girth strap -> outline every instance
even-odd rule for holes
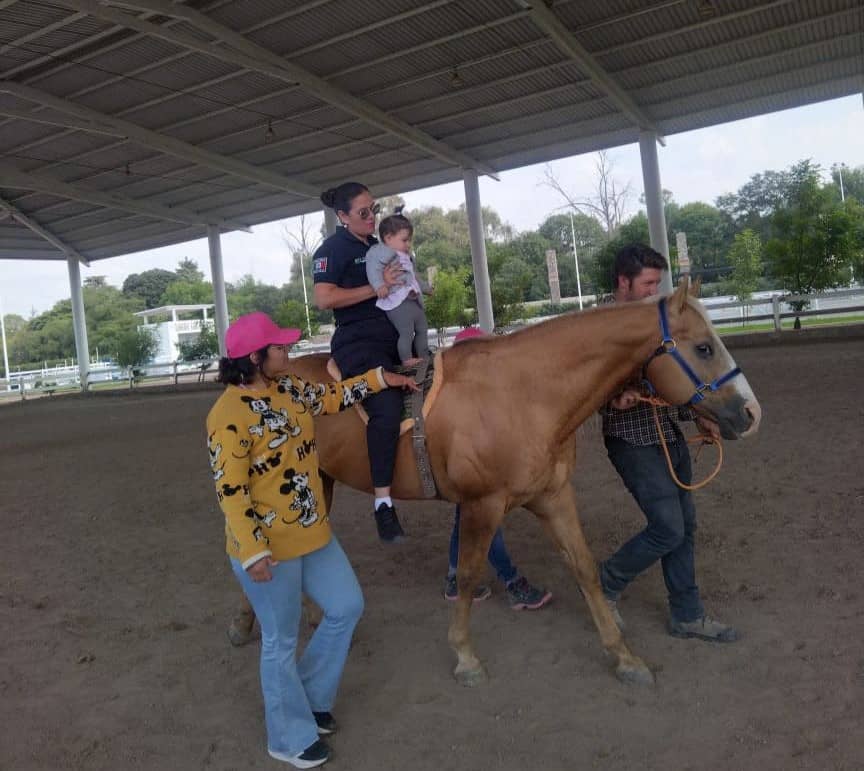
[[[411,417],[414,422],[412,433],[412,444],[425,498],[436,498],[440,496],[433,476],[426,443],[425,428],[425,421],[423,413],[423,405],[425,396],[428,389],[426,382],[432,356],[422,360],[417,369],[415,381],[420,386],[420,390],[412,393],[410,397]]]

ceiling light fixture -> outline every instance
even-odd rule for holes
[[[705,19],[709,19],[715,17],[718,13],[717,9],[712,0],[701,0],[698,7],[699,16]]]
[[[453,88],[461,88],[464,86],[464,82],[460,75],[457,67],[454,67],[451,74],[450,81],[450,86]]]
[[[268,120],[267,124],[267,128],[265,133],[264,140],[265,144],[271,142],[275,136],[275,132],[272,126],[272,120]]]

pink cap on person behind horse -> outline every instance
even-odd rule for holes
[[[290,345],[295,343],[300,339],[302,334],[301,330],[294,328],[281,328],[266,314],[262,312],[254,312],[240,317],[228,327],[225,339],[228,358],[237,358],[249,355],[251,352],[262,349],[269,345]]]
[[[481,328],[474,326],[468,327],[460,331],[454,338],[454,344],[471,338],[482,337],[486,336],[486,334]]]

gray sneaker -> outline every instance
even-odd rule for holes
[[[735,628],[713,619],[706,615],[699,619],[688,622],[683,622],[671,620],[669,624],[669,633],[673,636],[681,638],[695,638],[715,642],[735,642],[738,638],[738,634]]]
[[[449,576],[445,579],[444,594],[444,598],[449,601],[456,601],[458,598],[458,589],[456,576]],[[475,588],[473,601],[482,601],[488,599],[492,593],[489,585],[481,584]]]

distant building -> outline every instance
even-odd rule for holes
[[[193,305],[172,305],[155,308],[135,313],[142,321],[140,327],[153,331],[158,342],[158,349],[152,361],[159,363],[173,362],[179,359],[179,347],[181,343],[191,343],[196,341],[205,326],[212,328],[214,322],[212,318],[208,318],[208,312],[215,307],[211,304],[197,304]]]

